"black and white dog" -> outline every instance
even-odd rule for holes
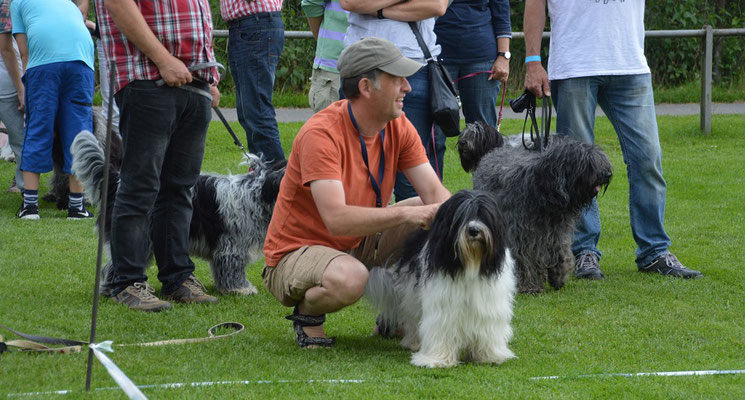
[[[516,261],[519,292],[538,293],[543,291],[546,280],[553,288],[558,289],[563,286],[573,270],[575,260],[571,248],[574,230],[583,208],[589,205],[602,189],[609,184],[612,176],[612,166],[607,156],[600,147],[580,142],[565,136],[552,135],[544,151],[526,150],[520,135],[494,139],[502,136],[494,128],[482,123],[467,125],[457,141],[462,164],[467,172],[473,172],[474,189],[487,191],[495,196],[507,230],[507,243]]]
[[[244,164],[248,164],[249,172],[241,175],[225,175],[202,174],[198,179],[192,195],[193,209],[189,235],[190,254],[208,260],[217,290],[221,293],[248,295],[257,293],[257,288],[246,279],[246,265],[256,262],[262,255],[263,244],[284,173],[286,164],[279,162],[267,167],[257,156],[250,155]],[[87,199],[96,206],[100,205],[100,192],[103,181],[104,152],[98,138],[88,132],[81,132],[70,147],[73,158],[72,171],[84,186]],[[107,211],[99,210],[99,218],[106,218],[106,230],[105,234],[107,246],[110,240],[111,214],[118,184],[120,164],[110,163]],[[109,295],[111,291],[112,268],[110,262],[104,267],[101,288],[101,294]],[[112,155],[112,159],[121,160],[120,155]]]
[[[412,233],[406,244],[401,258],[391,266],[372,269],[366,290],[367,296],[380,311],[379,324],[405,331],[401,345],[414,351],[411,360],[412,364],[431,368],[455,366],[459,361],[499,364],[515,356],[507,345],[512,336],[511,322],[516,285],[513,269],[514,262],[506,245],[504,224],[497,204],[491,195],[485,192],[464,190],[455,194],[439,208],[430,230],[418,230]]]

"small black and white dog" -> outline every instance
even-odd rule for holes
[[[468,124],[459,137],[458,146],[462,164],[467,172],[473,172],[474,189],[490,192],[496,199],[507,229],[507,244],[515,259],[519,291],[527,293],[543,292],[546,279],[553,288],[558,289],[563,286],[573,270],[575,260],[571,248],[573,233],[583,208],[589,205],[602,189],[609,184],[612,176],[612,166],[606,154],[598,146],[582,143],[566,136],[552,135],[547,146],[543,151],[527,150],[520,135],[495,140],[492,136],[502,136],[493,128],[485,124]]]
[[[411,364],[430,368],[455,366],[460,361],[499,364],[515,356],[507,345],[512,336],[511,322],[516,285],[513,269],[514,262],[505,241],[505,230],[498,206],[492,196],[485,192],[464,190],[455,194],[439,208],[430,230],[418,230],[412,233],[405,245],[402,257],[391,266],[372,269],[366,290],[367,296],[380,311],[379,324],[405,331],[401,345],[414,351]]]
[[[221,293],[248,295],[257,293],[257,288],[246,279],[245,266],[255,262],[262,257],[263,244],[287,163],[279,162],[267,167],[258,156],[249,155],[243,164],[248,164],[249,172],[241,175],[223,175],[201,174],[195,186],[192,194],[193,210],[189,235],[190,254],[208,260],[217,290]],[[88,132],[81,132],[72,143],[71,150],[73,157],[72,171],[84,186],[87,199],[96,206],[100,206],[100,191],[103,180],[104,153],[98,139]],[[107,211],[99,210],[99,218],[106,218],[106,230],[105,235],[107,246],[110,240],[110,220],[119,180],[119,165],[112,162],[110,166]],[[109,295],[111,291],[112,268],[110,260],[102,271],[101,294]],[[121,160],[121,155],[112,155],[112,160]]]

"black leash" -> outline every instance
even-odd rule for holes
[[[541,108],[541,124],[539,126],[536,116],[536,99],[534,94],[527,89],[525,89],[524,93],[516,99],[510,100],[510,105],[513,110],[518,113],[524,111],[526,112],[522,134],[522,142],[525,149],[532,150],[541,151],[547,147],[549,139],[552,111],[552,102],[550,96],[543,96],[543,100]],[[531,144],[526,143],[526,126],[529,117],[531,124],[529,133]]]
[[[220,109],[216,106],[213,107],[213,109],[226,128],[228,132],[234,140],[234,144],[240,149],[246,158],[249,157],[247,152],[235,133],[224,116]]]
[[[213,106],[212,108],[219,118],[233,139],[234,143],[241,151],[248,159],[248,153],[229,124],[221,111],[217,106]],[[223,70],[225,69],[223,65],[217,62],[209,62],[193,65],[187,69],[192,72],[203,69],[215,67]],[[212,95],[207,91],[187,84],[187,85],[178,86],[177,88],[195,93],[206,97],[212,101],[213,99]],[[163,79],[156,80],[156,85],[161,86],[166,84]],[[194,77],[193,80],[200,82],[206,82],[200,78]]]

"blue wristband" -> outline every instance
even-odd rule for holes
[[[530,62],[541,62],[541,58],[540,55],[531,55],[533,56],[528,56],[525,58],[525,62],[526,64]]]

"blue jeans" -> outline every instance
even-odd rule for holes
[[[230,69],[235,83],[237,116],[246,133],[248,149],[253,153],[261,153],[266,162],[285,160],[280,140],[275,111],[272,102],[275,73],[284,44],[284,28],[280,12],[270,12],[251,15],[229,22],[229,33],[228,52]]]
[[[629,203],[632,234],[638,246],[636,253],[636,263],[640,266],[647,264],[657,257],[668,252],[671,242],[663,227],[664,221],[666,190],[661,163],[662,154],[660,146],[655,111],[651,78],[650,74],[635,75],[585,77],[551,81],[551,90],[557,113],[557,132],[568,135],[587,143],[594,143],[595,106],[600,106],[612,124],[618,136],[629,181]],[[593,253],[600,256],[597,246],[601,229],[598,207],[595,199],[584,213],[575,233],[573,247],[574,254]]]
[[[163,291],[172,292],[193,273],[195,267],[188,254],[188,238],[192,213],[192,191],[200,172],[203,157],[206,133],[211,119],[211,103],[208,98],[193,92],[166,86],[159,87],[152,81],[133,81],[115,95],[120,112],[120,127],[124,148],[118,191],[113,204],[111,232],[111,249],[114,272],[112,296],[117,294],[134,283],[148,280],[145,272],[149,254],[149,235],[159,272],[157,277],[163,284]],[[207,84],[193,83],[204,90],[209,90]]]
[[[438,128],[433,132],[433,122],[430,103],[428,71],[427,67],[423,67],[415,74],[407,78],[412,90],[404,99],[403,112],[416,129],[427,152],[428,159],[442,181],[443,167],[446,145],[446,137]],[[397,202],[418,195],[403,173],[399,172],[397,175],[394,190]]]
[[[501,82],[495,79],[488,81],[489,74],[479,74],[474,76],[460,80],[456,84],[462,104],[462,110],[466,123],[472,123],[478,121],[482,121],[493,127],[497,126],[497,113],[496,109],[499,93],[501,86]],[[493,63],[488,61],[466,64],[443,64],[453,80],[475,72],[490,70]]]

